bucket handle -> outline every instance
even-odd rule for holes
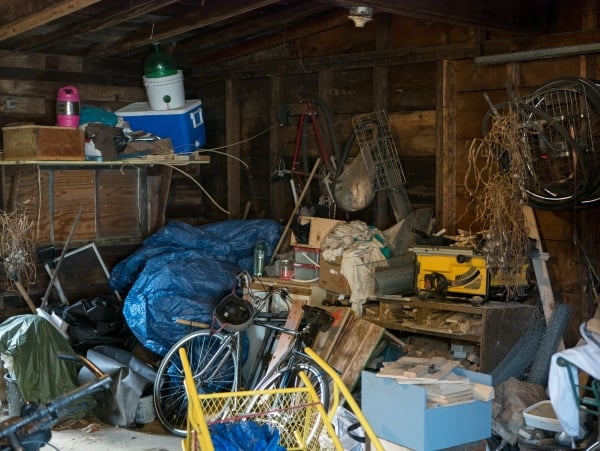
[[[202,108],[190,113],[190,117],[192,121],[193,125],[193,128],[197,128],[202,125],[203,125],[203,123]]]

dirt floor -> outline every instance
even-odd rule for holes
[[[130,429],[117,427],[100,422],[85,420],[69,424],[65,423],[57,428],[53,432],[50,445],[61,451],[79,451],[83,450],[104,451],[181,451],[181,438],[166,433],[157,421],[145,425],[139,429]],[[52,449],[48,447],[43,449]]]
[[[75,420],[68,420],[58,425],[54,428],[50,442],[42,450],[77,451],[87,450],[94,451],[180,451],[182,438],[167,433],[157,420],[144,425],[137,429],[130,429],[118,427],[104,423],[90,416],[90,418]],[[7,418],[5,411],[0,420]]]

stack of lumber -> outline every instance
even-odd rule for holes
[[[458,366],[457,362],[438,357],[424,358],[404,356],[394,362],[385,362],[377,375],[381,377],[394,378],[399,384],[415,384],[420,385],[427,391],[427,400],[430,407],[437,405],[446,406],[471,402],[477,399],[487,398],[492,395],[493,388],[474,383],[467,377],[456,374],[453,370]]]

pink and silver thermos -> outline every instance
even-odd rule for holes
[[[65,86],[58,90],[56,105],[57,119],[57,126],[76,128],[79,126],[80,116],[80,98],[78,89],[73,86]]]

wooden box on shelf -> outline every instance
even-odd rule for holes
[[[2,127],[3,139],[4,160],[22,161],[33,160],[85,160],[85,136],[83,130],[65,127],[30,125]]]

